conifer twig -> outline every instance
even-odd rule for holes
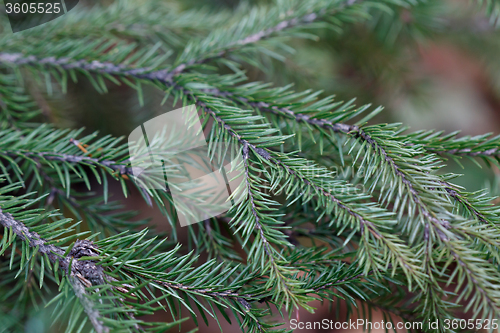
[[[417,268],[405,258],[396,246],[379,232],[374,224],[362,215],[334,196],[331,192],[324,188],[315,184],[298,173],[280,160],[275,157],[273,152],[256,146],[251,143],[240,135],[230,126],[211,108],[204,102],[199,99],[190,91],[176,84],[174,88],[179,90],[206,113],[212,116],[216,122],[241,144],[244,149],[250,149],[262,158],[272,163],[277,167],[282,169],[292,176],[303,182],[321,196],[323,196],[330,200],[342,210],[346,212],[353,217],[359,222],[362,236],[368,245],[370,237],[364,232],[365,228],[376,239],[381,241],[392,250],[397,251],[397,259],[405,269],[408,269],[410,275],[418,276],[418,272],[414,270]],[[372,255],[370,251],[366,251],[368,256]]]
[[[323,9],[302,16],[283,20],[273,27],[265,29],[247,36],[242,39],[232,42],[216,54],[199,58],[192,59],[184,63],[179,64],[175,68],[170,69],[134,68],[96,60],[89,62],[85,60],[75,60],[67,57],[57,58],[53,57],[39,58],[32,55],[24,55],[20,53],[14,53],[0,52],[0,62],[18,65],[40,66],[44,67],[48,66],[68,70],[77,69],[98,74],[105,74],[122,76],[161,82],[170,86],[173,82],[173,78],[192,66],[198,64],[202,64],[214,59],[223,57],[232,52],[246,45],[255,43],[271,37],[275,33],[301,25],[306,25],[316,21],[328,14],[334,14],[363,0],[347,0],[335,9],[330,11],[330,13]]]
[[[197,310],[218,320],[219,314],[230,320],[224,310],[231,310],[242,329],[250,332],[274,330],[275,324],[260,319],[272,314],[253,302],[265,302],[291,313],[296,306],[310,309],[312,299],[358,298],[385,311],[400,310],[424,321],[456,317],[447,311],[460,301],[475,318],[490,319],[500,316],[500,274],[496,266],[500,261],[500,208],[493,206],[485,191],[468,193],[447,181],[455,176],[437,174],[447,158],[475,157],[500,166],[500,136],[461,137],[434,131],[401,134],[407,129],[399,124],[365,124],[381,107],[353,125],[348,124],[368,109],[368,104],[357,109],[352,102],[334,102],[333,97],[317,98],[322,92],[295,92],[287,87],[270,88],[272,83],[250,82],[242,70],[242,61],[261,69],[270,58],[281,58],[281,52],[292,50],[282,42],[288,38],[314,38],[306,28],[327,27],[334,29],[374,15],[373,27],[383,33],[397,17],[379,13],[383,9],[405,10],[417,2],[412,0],[342,0],[278,1],[275,5],[246,7],[235,20],[223,15],[202,24],[197,11],[188,12],[170,26],[180,24],[180,33],[166,34],[156,30],[156,21],[164,12],[151,0],[153,15],[136,22],[145,12],[129,0],[122,3],[133,15],[118,13],[119,5],[96,10],[82,9],[82,13],[19,34],[19,39],[6,35],[0,38],[0,82],[0,204],[1,254],[10,249],[10,265],[3,277],[5,285],[17,284],[5,297],[17,302],[26,302],[26,293],[17,293],[18,288],[29,288],[39,275],[40,287],[52,292],[43,277],[53,265],[60,293],[55,297],[57,318],[65,318],[64,299],[76,301],[67,330],[92,324],[98,333],[120,330],[164,331],[175,323],[145,323],[138,317],[161,308],[181,316],[177,308],[186,307],[195,319]],[[103,197],[107,201],[109,176],[118,179],[126,196],[129,184],[124,179],[135,181],[149,205],[157,204],[172,226],[182,209],[190,210],[190,202],[177,206],[173,197],[144,185],[149,182],[164,186],[164,176],[138,168],[146,181],[133,176],[132,161],[142,162],[145,156],[131,156],[131,147],[112,136],[81,135],[83,129],[70,131],[30,122],[43,114],[36,105],[36,91],[25,92],[15,74],[24,74],[23,69],[44,78],[49,94],[58,83],[65,93],[68,83],[85,76],[97,91],[106,93],[110,82],[137,90],[141,105],[145,96],[142,86],[148,85],[165,93],[163,100],[196,105],[203,118],[202,132],[210,131],[207,147],[212,153],[228,142],[235,145],[227,150],[243,158],[236,168],[244,178],[230,196],[245,195],[224,217],[190,229],[188,247],[196,252],[207,251],[211,260],[200,264],[191,254],[179,255],[182,244],[165,253],[166,239],[159,239],[146,231],[118,233],[129,215],[113,205],[101,206],[101,197],[85,196],[72,185],[90,186],[92,173],[105,190]],[[65,244],[80,237],[54,212],[44,213],[38,202],[52,203],[56,195],[63,207],[89,221],[89,226],[112,225],[95,243],[80,239],[67,249]],[[326,253],[296,241],[297,234],[315,237],[337,249]],[[340,166],[339,160],[358,174],[337,176],[330,166]],[[241,243],[246,259],[232,253],[230,237]],[[87,39],[75,30],[95,23]],[[201,25],[208,36],[190,33],[190,18],[196,30]],[[351,255],[357,260],[346,267],[336,261]],[[25,191],[37,193],[37,200],[25,200]],[[220,251],[226,263],[212,257],[212,251]],[[455,294],[442,286],[442,281],[455,286]],[[392,287],[401,284],[399,297],[394,297]],[[288,150],[297,140],[300,152]],[[212,29],[224,20],[228,24],[220,29]],[[16,197],[2,196],[15,189]],[[72,287],[76,296],[65,297]],[[189,196],[193,203],[201,192]],[[59,283],[59,269],[66,277]],[[29,211],[23,210],[34,203],[37,207]],[[25,271],[27,280],[16,279]],[[167,59],[179,50],[175,61]],[[83,311],[88,317],[78,322]],[[234,73],[225,75],[225,66]],[[311,139],[301,140],[306,132]],[[156,136],[161,142],[165,132]]]
[[[39,161],[40,159],[52,161],[56,161],[72,163],[83,163],[92,165],[97,166],[109,168],[116,172],[120,175],[133,175],[132,168],[125,165],[124,162],[119,162],[111,160],[100,160],[100,159],[87,156],[75,155],[62,153],[52,152],[43,152],[21,151],[2,150],[2,153],[12,157],[18,157],[19,155],[23,155],[29,158]]]
[[[363,0],[347,0],[336,9],[328,13],[324,9],[304,15],[305,16],[283,20],[273,27],[254,33],[239,40],[232,42],[223,49],[214,55],[207,57],[196,58],[177,66],[172,72],[175,75],[179,74],[194,65],[202,64],[212,60],[224,57],[234,51],[249,44],[253,44],[271,37],[275,33],[302,25],[308,25],[322,18],[327,14],[333,14],[362,1]]]
[[[152,81],[157,81],[168,85],[172,83],[173,77],[176,73],[167,69],[157,70],[149,68],[133,68],[121,65],[117,65],[109,62],[103,62],[96,60],[89,61],[83,60],[76,60],[64,57],[60,58],[50,57],[40,59],[31,55],[26,56],[20,53],[10,53],[0,52],[0,63],[12,64],[19,66],[36,66],[58,68],[66,70],[82,70],[97,74],[105,74],[117,76],[130,77],[138,79],[144,79]]]
[[[408,179],[406,175],[388,154],[384,147],[380,146],[372,137],[357,125],[350,125],[341,123],[337,123],[324,119],[316,119],[304,114],[293,112],[290,108],[274,106],[268,103],[262,102],[250,101],[247,99],[239,97],[235,97],[235,101],[241,101],[264,112],[270,112],[281,116],[285,115],[293,118],[298,122],[305,122],[320,127],[333,130],[335,132],[341,132],[361,139],[371,145],[375,151],[379,151],[384,160],[393,170],[395,175],[399,177],[402,183],[406,185],[411,195],[412,200],[421,208],[420,212],[433,223],[449,227],[449,222],[437,219],[432,211],[421,201],[420,196],[414,187],[413,183]],[[229,93],[222,92],[226,97]],[[217,91],[215,93],[222,93]]]
[[[90,241],[77,240],[74,246],[67,256],[65,256],[65,251],[59,247],[49,244],[36,233],[29,230],[22,222],[15,220],[11,214],[4,212],[0,209],[0,223],[3,227],[11,230],[16,234],[18,238],[29,243],[30,247],[37,248],[40,254],[45,254],[53,264],[58,263],[58,267],[64,274],[68,275],[75,293],[80,300],[97,333],[109,332],[109,329],[104,326],[100,318],[100,315],[86,295],[85,286],[89,288],[93,284],[101,284],[104,282],[103,275],[103,267],[97,266],[93,260],[72,260],[73,258],[77,259],[84,256],[96,256],[95,249]]]
[[[91,258],[99,255],[97,248],[92,242],[85,240],[77,240],[69,253],[65,256],[66,251],[57,246],[50,244],[39,236],[36,232],[31,231],[21,222],[16,220],[10,213],[4,212],[0,209],[0,223],[4,228],[9,229],[20,239],[27,242],[30,247],[38,249],[38,253],[47,255],[49,259],[53,264],[58,263],[58,267],[64,274],[68,276],[76,295],[80,300],[96,331],[100,333],[109,332],[109,328],[104,326],[99,311],[93,307],[92,302],[89,298],[85,289],[94,285],[101,285],[108,281],[117,282],[118,280],[111,276],[105,276],[104,268]],[[212,288],[199,288],[175,282],[164,281],[152,279],[137,272],[128,270],[127,267],[122,267],[122,270],[132,275],[139,276],[151,283],[155,283],[162,286],[183,292],[187,292],[216,298],[227,299],[233,299],[241,304],[248,310],[250,309],[249,301],[259,301],[258,297],[247,294],[239,294],[232,290],[222,291],[213,290]],[[124,293],[130,292],[126,288],[114,286],[112,287]],[[134,288],[125,283],[125,287]]]
[[[91,300],[87,297],[84,284],[79,280],[73,276],[70,277],[71,284],[76,296],[77,296],[94,328],[96,331],[96,333],[105,333],[109,332],[109,328],[105,327],[101,321],[99,320],[100,316],[99,311],[95,309],[95,307]]]
[[[333,130],[335,132],[340,132],[360,138],[372,146],[374,150],[378,150],[383,157],[386,163],[390,165],[394,172],[409,189],[412,195],[412,199],[420,206],[424,205],[420,200],[419,196],[412,183],[407,178],[405,174],[401,171],[399,167],[387,153],[385,149],[378,144],[373,138],[359,127],[360,126],[333,122],[325,119],[316,119],[304,114],[296,113],[289,108],[274,106],[268,103],[264,102],[249,101],[248,99],[235,97],[234,99],[241,101],[253,107],[265,112],[270,112],[281,116],[285,115],[293,118],[298,122],[303,122],[320,127]],[[441,223],[431,215],[424,206],[423,213],[427,218],[433,219],[434,222]]]
[[[392,170],[395,176],[407,187],[411,200],[415,203],[418,208],[418,213],[422,215],[426,221],[424,231],[424,242],[426,243],[422,261],[424,270],[431,280],[434,280],[432,269],[430,265],[430,257],[432,254],[428,251],[428,247],[434,242],[431,233],[436,234],[438,238],[449,252],[468,279],[473,282],[474,287],[488,305],[495,313],[499,312],[499,301],[493,297],[485,290],[488,282],[484,279],[480,279],[477,273],[479,266],[469,258],[463,257],[464,250],[458,245],[451,241],[458,238],[454,232],[461,234],[472,235],[467,228],[459,227],[454,228],[448,219],[438,218],[433,210],[422,200],[422,196],[416,189],[414,185],[395,161],[388,153],[383,146],[357,125],[348,125],[340,123],[335,123],[325,119],[316,119],[300,113],[296,113],[286,107],[282,107],[263,102],[255,101],[251,101],[246,98],[239,97],[229,92],[221,92],[216,89],[212,89],[215,94],[221,94],[239,104],[246,104],[265,112],[270,112],[282,116],[292,117],[296,122],[305,122],[315,126],[332,130],[335,132],[342,132],[346,134],[360,139],[370,145],[374,151],[378,151],[382,159]],[[440,288],[437,288],[435,283],[427,282],[426,290],[436,288],[435,293],[439,292]],[[498,243],[483,237],[478,237],[484,242],[489,245]]]

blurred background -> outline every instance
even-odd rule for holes
[[[449,132],[460,130],[462,135],[478,135],[490,132],[500,134],[500,32],[477,5],[468,0],[430,0],[421,2],[410,10],[396,9],[391,13],[374,9],[371,20],[343,27],[343,31],[315,30],[318,40],[292,40],[288,43],[294,50],[277,50],[286,60],[263,56],[260,60],[266,65],[264,70],[245,65],[249,79],[271,82],[278,86],[293,83],[298,91],[306,89],[322,90],[324,96],[335,94],[338,100],[357,99],[357,105],[371,103],[375,106],[382,105],[386,108],[372,122],[400,122],[410,127],[410,131],[425,129],[434,129]],[[171,105],[159,106],[163,93],[151,90],[145,90],[146,112],[138,113],[139,101],[135,91],[125,86],[110,85],[108,94],[99,94],[86,79],[81,79],[78,83],[70,85],[66,96],[56,90],[49,94],[34,83],[27,82],[28,89],[49,119],[59,126],[75,128],[85,126],[87,132],[99,131],[106,134],[127,136],[136,126],[158,114],[171,110]],[[165,1],[171,9],[171,16],[186,10],[204,10],[230,19],[232,11],[244,10],[246,6],[267,1],[242,2],[235,0],[187,0]],[[454,181],[471,191],[489,187],[495,195],[499,192],[495,176],[497,170],[465,160],[462,165],[467,169],[467,176]],[[127,208],[141,210],[141,217],[153,217],[152,223],[167,231],[167,224],[156,210],[147,206],[136,192],[127,199]],[[297,315],[301,321],[320,321],[325,318],[334,319],[336,310],[345,311],[342,306],[317,303],[318,310],[314,315],[301,310]],[[169,44],[174,51],[181,51],[185,41],[175,39],[175,28],[171,31],[160,31],[156,37]],[[49,332],[41,319],[42,314],[35,317],[26,332]],[[209,32],[210,25],[193,22],[192,36],[203,36]],[[115,22],[107,27],[112,34],[121,25],[133,29],[133,23]],[[220,331],[213,320],[207,328],[201,321],[200,332]],[[460,173],[463,167],[452,161],[445,171]],[[98,1],[82,0],[78,6],[94,6]],[[196,327],[193,322],[181,327],[186,332]],[[121,190],[116,183],[115,198],[121,198]],[[98,2],[105,7],[113,4],[112,0]],[[236,327],[223,326],[224,331],[240,330]],[[380,314],[376,314],[371,321],[382,321]],[[300,332],[317,332],[314,330],[300,330]],[[139,4],[148,0],[137,0]],[[340,330],[346,333],[354,330]]]

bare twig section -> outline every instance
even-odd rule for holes
[[[498,148],[493,148],[482,151],[475,151],[474,152],[472,148],[455,149],[447,150],[441,150],[437,148],[425,146],[423,147],[430,152],[432,152],[440,155],[444,155],[446,154],[451,155],[468,156],[473,157],[488,156],[486,157],[500,156],[500,149]]]
[[[103,326],[102,322],[99,320],[100,316],[99,312],[94,307],[94,305],[90,299],[86,295],[85,287],[86,287],[82,281],[78,279],[71,275],[70,277],[71,284],[75,293],[83,307],[88,317],[97,333],[109,332],[109,328]]]

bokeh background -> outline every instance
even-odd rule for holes
[[[313,30],[319,40],[289,40],[290,50],[275,50],[285,58],[264,56],[260,60],[266,67],[258,69],[245,64],[249,79],[273,82],[278,86],[293,83],[296,90],[310,89],[323,91],[322,96],[335,94],[338,100],[357,99],[357,105],[369,103],[386,107],[372,122],[400,122],[410,127],[410,131],[425,129],[441,130],[447,133],[460,130],[462,135],[478,135],[490,132],[500,134],[500,32],[481,10],[469,0],[430,0],[421,2],[411,10],[401,9],[392,12],[374,11],[371,20],[343,27],[343,31]],[[56,90],[49,94],[33,82],[26,81],[27,88],[42,108],[46,117],[59,126],[75,128],[85,126],[87,132],[99,131],[107,134],[127,136],[136,126],[158,114],[171,110],[173,105],[160,106],[161,92],[145,89],[146,106],[141,108],[136,92],[124,86],[109,85],[108,94],[99,94],[87,80],[82,79],[76,84],[71,84],[66,95]],[[497,169],[463,159],[461,165],[451,161],[445,171],[461,173],[462,168],[467,168],[467,175],[454,181],[471,191],[488,187],[493,194],[498,194]],[[172,17],[182,10],[198,9],[230,18],[232,11],[244,10],[246,6],[267,1],[242,2],[235,0],[164,0],[171,8]],[[140,210],[142,217],[152,217],[152,224],[168,232],[168,224],[157,210],[147,206],[136,192],[126,199],[127,208]],[[320,321],[325,318],[334,319],[337,311],[343,314],[346,310],[342,304],[318,304],[315,315],[300,310],[296,315],[302,321]],[[43,311],[28,320],[27,333],[50,332]],[[159,32],[157,38],[166,42],[176,51],[181,51],[184,41],[175,39],[175,30]],[[205,28],[202,22],[193,22],[192,36],[207,34],[209,25]],[[207,328],[201,321],[200,332],[218,332],[220,327],[212,320]],[[115,22],[108,27],[110,32],[129,27],[125,22]],[[238,327],[221,322],[224,331],[239,331]],[[94,6],[97,1],[81,0],[80,6]],[[196,327],[193,322],[182,326],[183,333]],[[113,189],[115,199],[121,198],[121,188]],[[371,321],[382,321],[381,313],[375,313]],[[113,0],[98,1],[105,7],[112,4]],[[186,239],[186,235],[179,234],[179,240]],[[317,332],[314,330],[302,330],[299,332]],[[340,330],[345,333],[354,331]]]

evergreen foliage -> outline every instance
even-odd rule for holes
[[[471,193],[451,182],[457,175],[441,172],[447,162],[465,157],[499,166],[500,138],[487,135],[470,137],[431,131],[408,132],[402,124],[369,124],[382,109],[321,97],[321,91],[299,91],[247,79],[245,68],[266,69],[270,58],[280,60],[291,50],[287,42],[292,38],[316,39],[315,32],[326,30],[341,34],[343,28],[381,13],[422,5],[417,0],[292,0],[257,6],[243,5],[232,11],[213,13],[205,9],[178,12],[161,0],[138,1],[118,0],[108,6],[79,7],[57,20],[17,34],[9,33],[7,17],[0,16],[0,127],[0,321],[5,332],[21,332],[30,310],[48,307],[55,323],[69,332],[162,332],[190,319],[197,323],[212,318],[234,322],[245,332],[284,331],[282,322],[300,308],[313,311],[312,300],[343,301],[366,317],[373,308],[407,321],[441,320],[437,332],[446,332],[443,320],[470,311],[475,319],[500,318],[500,209],[486,191]],[[133,87],[143,103],[145,86],[161,91],[167,106],[196,104],[213,151],[229,140],[243,160],[237,169],[242,179],[237,204],[225,214],[188,227],[189,244],[179,243],[177,217],[169,191],[143,189],[132,171],[127,143],[123,139],[101,133],[85,134],[83,129],[60,129],[51,124],[24,82],[32,79],[49,93],[66,90],[70,81],[87,80],[102,94],[113,84]],[[125,196],[132,190],[140,192],[146,203],[159,209],[172,228],[167,235],[149,229],[148,220],[138,220],[136,212],[125,210],[120,201],[110,201],[109,183],[119,182]],[[499,1],[476,1],[496,23],[499,13]],[[167,312],[172,319],[153,323],[145,315]],[[334,173],[332,167],[358,172]]]

